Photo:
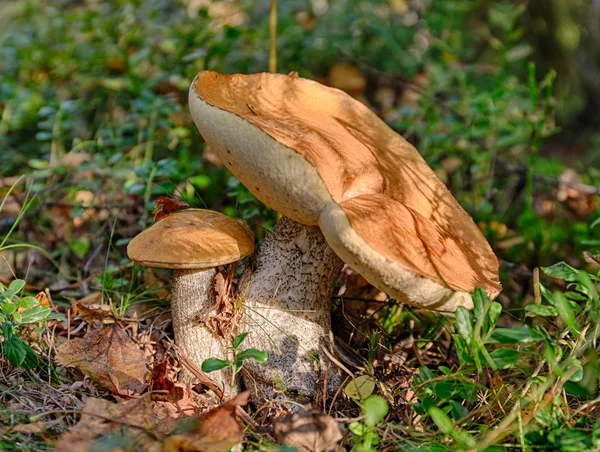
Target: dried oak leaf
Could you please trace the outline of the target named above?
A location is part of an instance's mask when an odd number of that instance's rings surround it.
[[[82,338],[71,339],[57,349],[56,361],[61,365],[75,367],[96,382],[116,394],[127,397],[139,394],[145,390],[148,372],[147,365],[147,356],[118,324],[111,327],[89,332]]]
[[[154,221],[157,221],[165,216],[169,214],[183,209],[190,208],[190,205],[185,202],[163,196],[159,196],[155,202],[155,205],[153,213],[154,217]]]
[[[244,436],[244,430],[235,417],[236,407],[246,405],[249,397],[249,391],[244,391],[223,405],[201,415],[188,423],[187,431],[173,435],[166,439],[161,452],[226,452],[232,447],[242,441]]]
[[[279,418],[274,421],[274,429],[277,439],[283,443],[290,446],[294,446],[300,451],[320,452],[334,450],[337,444],[343,437],[337,421],[329,415],[316,411],[301,410],[301,411]]]
[[[152,433],[156,427],[156,420],[153,414],[150,396],[145,396],[114,404],[104,399],[88,398],[83,408],[81,419],[70,431],[63,434],[55,445],[55,451],[84,452],[90,452],[96,450],[143,450],[147,452],[156,452],[160,450],[160,442],[155,439]],[[118,444],[111,448],[105,441],[112,436]]]

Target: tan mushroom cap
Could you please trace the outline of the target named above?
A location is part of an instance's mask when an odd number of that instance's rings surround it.
[[[360,272],[374,285],[403,302],[449,311],[460,305],[471,306],[470,293],[479,285],[491,296],[499,294],[498,262],[489,245],[474,223],[412,145],[390,128],[368,108],[343,92],[306,79],[278,74],[226,75],[204,70],[192,83],[189,101],[193,119],[205,140],[237,178],[261,201],[298,222],[320,226],[329,244],[344,261]]]
[[[184,269],[204,269],[235,262],[252,253],[254,249],[254,237],[251,231],[238,221],[216,212],[198,209],[187,209],[167,215],[132,239],[127,248],[128,257],[135,262],[146,266],[163,268]]]

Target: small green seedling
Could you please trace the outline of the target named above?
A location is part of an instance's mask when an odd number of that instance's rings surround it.
[[[267,362],[268,357],[268,353],[253,348],[242,350],[239,349],[248,334],[247,332],[239,334],[235,337],[233,346],[231,348],[233,355],[233,360],[231,361],[214,358],[209,358],[202,363],[202,370],[207,373],[228,368],[231,368],[231,386],[235,387],[235,376],[240,372],[246,360],[253,359],[262,364]]]
[[[17,278],[7,287],[0,283],[0,318],[1,334],[5,340],[0,344],[2,353],[16,367],[32,368],[36,366],[38,362],[36,354],[30,346],[22,340],[18,334],[18,330],[25,325],[46,321],[54,316],[49,307],[41,306],[36,298],[32,296],[19,296],[25,285],[25,281]]]
[[[355,452],[373,452],[376,450],[373,446],[379,445],[379,438],[375,430],[376,425],[383,420],[387,414],[389,409],[388,404],[384,398],[378,395],[370,395],[361,403],[359,403],[363,417],[362,422],[353,422],[348,425],[349,430],[356,436],[353,438],[355,444],[352,450]]]

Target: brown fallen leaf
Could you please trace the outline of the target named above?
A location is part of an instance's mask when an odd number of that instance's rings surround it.
[[[73,316],[84,320],[89,323],[98,322],[104,324],[112,324],[116,322],[116,318],[109,305],[93,304],[85,305],[76,301],[72,303],[73,309]]]
[[[329,415],[316,411],[301,410],[301,411],[279,418],[274,421],[274,428],[275,434],[278,440],[287,445],[296,447],[301,452],[307,451],[314,452],[321,452],[335,449],[337,444],[343,437],[337,421]]]
[[[115,325],[108,328],[89,332],[84,337],[70,340],[58,348],[55,360],[61,365],[77,368],[83,373],[99,384],[116,394],[127,397],[139,394],[145,390],[148,372],[146,355],[121,327]]]
[[[156,427],[156,420],[153,413],[149,395],[118,403],[113,403],[106,400],[89,397],[85,403],[80,421],[68,432],[64,433],[55,444],[55,451],[88,452],[96,450],[143,450],[147,452],[157,452],[160,448],[160,443],[154,436],[153,432]],[[108,436],[121,436],[111,449],[105,442]],[[102,440],[103,444],[97,444]]]
[[[38,292],[36,296],[35,297],[39,304],[42,306],[52,308],[56,313],[56,308],[53,303],[52,300],[49,289],[47,288],[43,291]]]
[[[158,419],[171,421],[180,418],[188,418],[192,416],[199,415],[208,408],[206,399],[191,389],[189,385],[178,382],[170,391],[167,398],[156,400],[153,393],[153,399],[156,403],[154,405],[154,413]],[[173,430],[172,429],[167,428],[160,430],[169,433]],[[161,429],[165,423],[161,422]]]
[[[189,424],[189,428],[186,432],[173,435],[166,439],[161,452],[226,452],[232,447],[242,441],[244,436],[244,430],[235,417],[236,407],[246,405],[249,397],[249,391],[244,391],[223,405],[203,414]]]
[[[102,292],[98,291],[97,292],[93,292],[77,300],[77,304],[87,306],[101,304],[102,302]]]
[[[182,201],[166,197],[167,196],[159,196],[155,202],[155,207],[153,213],[154,217],[154,221],[157,221],[165,216],[169,214],[183,209],[190,208],[190,205]]]
[[[166,375],[167,373],[168,359],[158,363],[155,362],[152,371],[152,375],[150,383],[150,389],[152,392],[152,401],[176,402],[180,400],[184,397],[184,392],[183,388],[179,386],[175,386],[175,383],[168,379]]]

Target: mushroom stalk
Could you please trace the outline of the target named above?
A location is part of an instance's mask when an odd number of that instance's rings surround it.
[[[200,368],[204,360],[211,358],[228,359],[227,352],[227,344],[224,338],[215,336],[204,325],[202,320],[216,313],[214,300],[212,296],[212,285],[216,272],[216,268],[200,269],[199,270],[175,269],[173,275],[171,307],[175,340],[187,357]],[[218,386],[229,392],[229,375],[225,375],[223,370],[209,374]],[[186,370],[181,380],[188,383],[193,382],[194,376]]]
[[[286,389],[291,389],[315,398],[319,389],[319,376],[324,377],[329,361],[319,348],[323,345],[328,345],[331,328],[331,295],[343,263],[326,242],[319,227],[300,224],[286,217],[282,217],[259,247],[252,261],[254,269],[246,271],[239,284],[239,290],[244,302],[245,323],[240,328],[250,333],[244,345],[269,352],[268,363],[263,365],[250,361],[245,365],[250,369],[245,378],[246,386],[262,399],[272,399],[273,386],[282,383]],[[337,367],[332,364],[327,375],[329,392],[338,388],[340,383]],[[321,372],[315,356],[319,357]]]

